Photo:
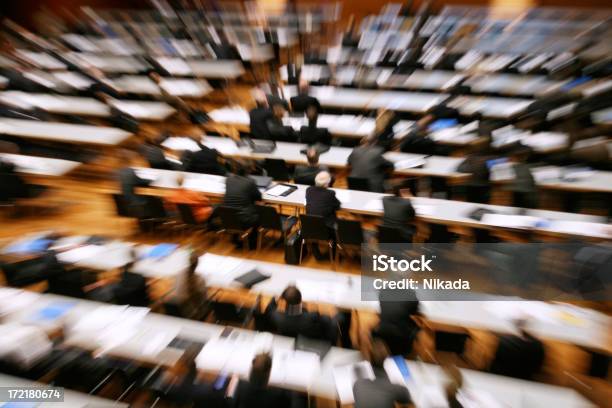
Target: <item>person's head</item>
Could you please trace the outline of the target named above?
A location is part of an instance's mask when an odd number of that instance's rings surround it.
[[[148,75],[151,80],[157,84],[158,83],[161,81],[161,76],[155,71],[151,70]]]
[[[306,153],[308,163],[310,166],[314,166],[318,165],[319,159],[319,153],[317,149],[313,148],[309,148]]]
[[[17,144],[11,142],[5,141],[0,141],[0,153],[18,154],[19,152],[19,148]]]
[[[381,339],[377,338],[373,338],[372,341],[370,353],[370,361],[373,367],[378,368],[382,368],[385,360],[390,354],[389,350],[385,342]]]
[[[524,146],[519,146],[512,150],[509,154],[510,159],[514,162],[518,163],[522,163],[527,161],[530,155],[531,151],[532,150],[528,147]]]
[[[272,111],[274,116],[279,119],[282,119],[286,112],[285,106],[279,101],[275,101],[272,106]]]
[[[262,353],[255,356],[252,362],[251,370],[249,376],[249,381],[252,385],[260,387],[266,387],[268,383],[269,378],[272,365],[272,360],[269,354],[265,353]]]
[[[258,89],[253,92],[253,96],[257,106],[262,107],[266,107],[268,106],[268,102],[265,93],[261,90]]]
[[[288,314],[297,314],[301,313],[302,303],[302,297],[301,293],[297,287],[292,284],[285,289],[281,295],[281,299],[285,302],[286,312]]]
[[[520,317],[522,318],[518,318],[513,322],[517,332],[522,336],[526,336],[528,333],[528,321],[526,317]]]
[[[306,111],[306,116],[308,120],[308,125],[317,127],[316,126],[318,118],[318,110],[316,105],[312,104],[307,106]]]
[[[246,176],[248,173],[247,168],[248,170],[248,167],[246,163],[242,162],[237,162],[235,166],[235,174],[239,176]]]
[[[331,176],[329,172],[325,171],[320,171],[315,177],[315,186],[325,188],[329,187],[329,186],[331,182]]]
[[[307,94],[309,89],[309,84],[307,80],[303,77],[301,77],[299,81],[298,87],[301,94]]]

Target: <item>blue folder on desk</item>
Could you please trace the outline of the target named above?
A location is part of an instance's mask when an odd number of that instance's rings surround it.
[[[428,130],[432,132],[452,127],[457,125],[458,121],[455,119],[438,119],[431,124],[429,125]]]
[[[398,368],[402,376],[407,381],[410,377],[410,372],[405,360],[402,356],[398,355],[394,356],[392,356],[393,361],[394,361]]]
[[[578,78],[577,78],[562,86],[560,89],[562,92],[566,92],[577,86],[578,86],[591,80],[592,78],[589,76],[583,76]]]
[[[76,305],[76,302],[56,302],[44,308],[39,310],[34,317],[34,320],[41,321],[49,321],[57,319],[66,314],[70,309]]]
[[[178,244],[163,243],[155,246],[143,257],[146,258],[155,258],[160,259],[168,256],[178,248]]]
[[[30,402],[8,402],[1,405],[0,404],[0,408],[34,408],[39,406],[39,404],[38,403]]]
[[[6,251],[8,253],[35,253],[45,251],[53,241],[49,239],[42,238],[38,238],[32,240],[15,244],[9,247]]]

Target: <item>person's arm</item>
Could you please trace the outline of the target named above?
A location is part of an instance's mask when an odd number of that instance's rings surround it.
[[[329,190],[332,192],[333,202],[333,207],[335,211],[339,210],[341,206],[341,202],[339,200],[336,196],[335,192],[333,190]]]
[[[262,200],[262,196],[261,193],[257,187],[257,186],[254,181],[251,185],[252,193],[252,197],[254,201],[260,201]]]

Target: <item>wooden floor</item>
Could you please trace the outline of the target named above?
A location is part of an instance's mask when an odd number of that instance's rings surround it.
[[[272,246],[272,238],[261,252],[250,251],[245,255],[242,250],[235,249],[228,239],[222,238],[212,243],[208,240],[196,240],[190,235],[167,233],[158,233],[154,236],[139,233],[135,224],[132,220],[117,217],[110,196],[101,192],[112,188],[117,188],[117,182],[110,177],[114,169],[110,169],[105,177],[86,178],[80,173],[60,180],[50,181],[52,188],[42,208],[34,208],[17,216],[3,212],[0,219],[0,240],[9,240],[33,232],[52,230],[68,234],[101,235],[144,243],[155,242],[174,242],[193,245],[200,251],[206,251],[222,255],[228,255],[279,263],[284,263],[284,253],[282,248]],[[612,388],[609,382],[591,379],[577,373],[583,372],[586,364],[586,353],[574,347],[548,341],[546,345],[549,358],[545,365],[542,381],[572,387],[596,401],[601,406],[611,406],[612,396]],[[495,346],[495,336],[486,332],[471,332],[474,339],[472,350],[467,353],[472,366],[484,367]],[[432,352],[431,339],[423,332],[417,348],[420,357],[427,361],[445,362],[454,360]],[[377,317],[360,314],[358,331],[352,333],[354,341],[359,341],[360,347],[367,348],[367,336],[370,328],[376,323]],[[358,274],[360,270],[359,261],[343,261],[337,270]],[[303,266],[330,270],[330,262],[318,262],[311,256],[304,261]],[[164,124],[155,127],[184,132],[195,131],[192,127],[185,125]],[[465,362],[458,361],[461,365],[466,366]],[[247,302],[253,299],[242,299]]]

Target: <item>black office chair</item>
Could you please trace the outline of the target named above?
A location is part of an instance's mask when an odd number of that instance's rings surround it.
[[[371,191],[368,179],[359,177],[354,177],[348,176],[350,177],[347,177],[348,188],[351,190],[366,191]]]
[[[225,206],[219,206],[216,210],[216,214],[219,218],[221,223],[221,230],[217,231],[217,233],[225,233],[239,236],[242,242],[244,252],[246,252],[248,248],[248,238],[254,228],[250,227],[246,227],[240,222],[239,209]]]
[[[450,331],[436,330],[434,333],[434,343],[436,352],[440,352],[453,354],[462,360],[466,362],[465,354],[467,343],[471,338],[470,334],[467,330],[459,331]]]
[[[292,216],[284,216],[279,214],[273,206],[257,205],[256,207],[259,215],[259,225],[257,229],[258,233],[257,250],[261,250],[262,240],[267,231],[276,231],[280,232],[284,243],[285,242],[289,233],[295,225],[298,220]]]
[[[115,208],[116,215],[120,217],[125,217],[130,218],[133,216],[130,212],[129,208],[123,195],[119,194],[112,194],[113,201]]]
[[[304,175],[306,176],[294,177],[294,181],[296,184],[300,184],[304,185],[313,186],[315,185],[315,175]]]
[[[402,243],[411,242],[411,240],[407,241],[401,229],[396,227],[392,227],[383,225],[378,225],[377,229],[378,229],[378,244],[385,243]]]
[[[300,214],[300,219],[302,242],[301,241],[299,263],[301,264],[303,253],[303,249],[304,245],[313,244],[318,245],[319,242],[326,242],[329,249],[330,262],[334,265],[333,253],[334,241],[330,239],[328,226],[327,226],[323,217],[314,215]]]
[[[269,177],[271,177],[277,181],[289,181],[291,177],[289,170],[284,159],[276,159],[266,158],[264,162],[264,169]]]
[[[351,250],[359,252],[361,249],[361,245],[366,242],[361,222],[355,220],[337,219],[336,240],[336,264],[339,263],[340,255],[340,251],[343,251],[348,254]]]

